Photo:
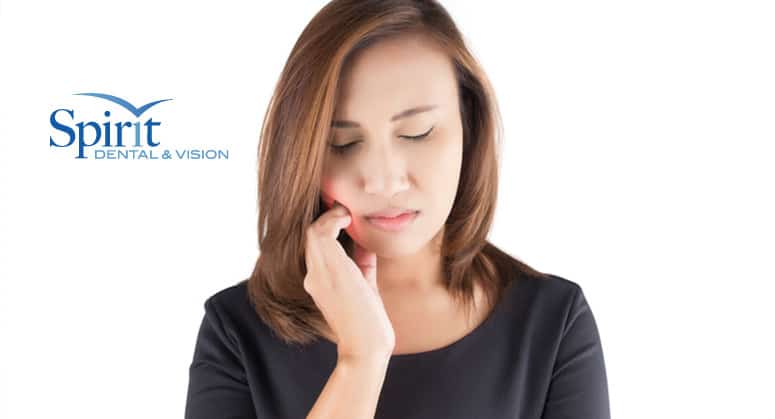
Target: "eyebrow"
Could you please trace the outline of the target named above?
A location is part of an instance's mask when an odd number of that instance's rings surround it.
[[[420,113],[429,111],[433,109],[437,108],[437,105],[425,105],[411,108],[403,111],[391,117],[390,122],[394,122],[400,119],[404,118]],[[334,128],[355,128],[360,127],[360,124],[356,122],[347,120],[334,120],[331,126]]]

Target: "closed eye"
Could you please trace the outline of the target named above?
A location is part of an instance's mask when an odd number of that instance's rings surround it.
[[[351,147],[360,142],[361,141],[356,141],[346,144],[342,145],[338,145],[330,144],[331,147],[335,153],[342,154],[346,153]],[[433,130],[434,126],[432,126],[429,130],[424,133],[418,135],[412,136],[402,135],[398,137],[414,141],[419,141],[427,137]]]
[[[416,140],[424,138],[428,136],[433,129],[434,127],[432,126],[427,132],[414,136],[401,136],[399,137],[404,138]]]

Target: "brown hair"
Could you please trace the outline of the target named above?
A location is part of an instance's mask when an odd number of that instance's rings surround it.
[[[339,78],[353,54],[385,38],[412,33],[429,37],[443,47],[452,61],[458,85],[463,132],[463,160],[460,179],[454,204],[445,225],[441,248],[446,285],[451,294],[468,308],[475,307],[473,296],[473,281],[480,281],[489,304],[496,304],[508,282],[525,276],[540,277],[546,276],[497,248],[486,239],[494,216],[498,181],[498,152],[502,130],[495,95],[484,72],[466,46],[463,38],[446,10],[434,0],[333,0],[320,10],[301,33],[290,54],[276,86],[263,121],[258,158],[258,237],[260,254],[248,282],[249,296],[256,312],[285,343],[309,343],[330,329],[311,297],[302,287],[305,274],[304,242],[306,229],[325,209],[319,192],[327,141],[336,103]],[[353,240],[343,230],[338,239],[349,254]]]

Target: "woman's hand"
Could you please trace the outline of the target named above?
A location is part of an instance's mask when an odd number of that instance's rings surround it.
[[[305,291],[310,294],[336,336],[338,356],[343,359],[364,360],[390,356],[395,345],[395,335],[378,290],[376,279],[377,265],[376,254],[365,249],[353,241],[353,259],[349,255],[337,240],[340,230],[349,226],[352,220],[348,210],[343,205],[337,203],[323,214],[307,228],[305,242],[305,256],[307,271],[303,284]]]

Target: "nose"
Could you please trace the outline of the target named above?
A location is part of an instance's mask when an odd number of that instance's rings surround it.
[[[409,184],[406,169],[406,161],[399,155],[390,149],[390,145],[384,145],[370,150],[369,157],[366,159],[364,169],[364,192],[375,195],[382,195],[386,198],[391,198],[395,195],[409,188]]]

